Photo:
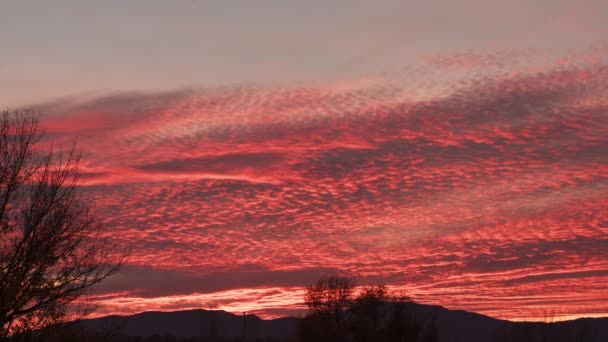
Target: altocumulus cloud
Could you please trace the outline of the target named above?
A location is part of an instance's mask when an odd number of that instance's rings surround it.
[[[119,233],[134,252],[125,272],[98,288],[98,299],[104,313],[161,308],[175,309],[203,305],[228,309],[257,308],[268,316],[293,313],[301,309],[301,286],[323,273],[345,272],[370,282],[382,281],[407,289],[420,301],[476,311],[504,318],[533,317],[535,310],[550,310],[561,316],[608,312],[608,112],[608,66],[601,63],[550,64],[538,71],[523,67],[504,74],[486,71],[503,63],[496,55],[463,55],[430,57],[428,69],[440,67],[451,75],[441,90],[422,96],[407,96],[416,78],[403,88],[392,78],[350,86],[276,88],[244,87],[192,90],[153,94],[127,93],[91,99],[68,99],[38,106],[45,114],[43,124],[56,142],[76,136],[86,152],[81,190],[95,202],[110,234]]]

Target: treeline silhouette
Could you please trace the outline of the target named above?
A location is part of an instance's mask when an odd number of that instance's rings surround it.
[[[391,291],[386,285],[368,286],[361,287],[357,292],[353,278],[334,276],[329,276],[321,279],[315,283],[308,286],[305,296],[305,302],[310,310],[309,314],[300,321],[298,329],[298,340],[304,342],[319,342],[330,341],[334,342],[349,341],[405,342],[409,341],[426,342],[435,342],[439,340],[434,318],[416,316],[408,307],[413,302],[409,296]]]

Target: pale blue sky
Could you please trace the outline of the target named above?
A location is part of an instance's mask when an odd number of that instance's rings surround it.
[[[573,1],[559,0],[534,0],[489,1],[485,0],[345,1],[239,1],[153,0],[113,1],[58,0],[54,1],[0,0],[0,107],[13,106],[48,100],[61,96],[93,92],[169,90],[182,87],[251,84],[293,84],[355,79],[364,75],[395,70],[401,67],[418,63],[421,55],[468,50],[489,52],[502,49],[536,48],[553,50],[577,49],[600,42],[603,37],[608,37],[607,2],[600,0]]]

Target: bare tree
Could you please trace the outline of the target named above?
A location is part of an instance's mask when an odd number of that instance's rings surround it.
[[[68,307],[94,285],[116,272],[123,263],[124,253],[119,252],[117,242],[103,235],[100,224],[91,207],[79,194],[77,185],[80,156],[73,145],[66,153],[41,152],[40,145],[43,134],[39,129],[37,116],[30,112],[14,112],[4,111],[0,118],[0,340],[5,339],[10,335],[42,328],[65,320],[69,315]]]
[[[336,276],[329,276],[322,278],[315,283],[308,286],[305,295],[305,302],[311,311],[322,314],[328,314],[333,316],[338,323],[342,314],[349,305],[352,299],[355,283],[352,278]]]
[[[353,293],[356,284],[352,278],[337,276],[327,276],[308,286],[304,297],[305,303],[312,312],[300,321],[299,332],[299,340],[304,341],[316,341],[320,342],[329,341],[336,342],[345,341],[347,332],[344,325],[346,324],[345,315],[352,301]]]
[[[374,286],[363,286],[356,289],[352,278],[332,276],[322,278],[315,283],[308,286],[304,298],[310,312],[299,321],[298,330],[299,341],[313,341],[318,342],[329,341],[334,342],[347,341],[351,342],[364,341],[438,341],[438,333],[434,317],[416,317],[413,305],[413,300],[402,292],[393,291],[385,285],[381,284]]]

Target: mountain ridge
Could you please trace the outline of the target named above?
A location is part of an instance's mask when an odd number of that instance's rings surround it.
[[[182,338],[202,337],[207,338],[237,339],[245,335],[250,339],[272,339],[290,341],[296,340],[299,317],[283,317],[265,320],[254,314],[240,315],[221,310],[192,309],[179,311],[149,311],[126,316],[113,315],[83,320],[76,323],[78,327],[87,332],[96,334],[107,333],[130,337],[171,336]],[[457,342],[518,341],[556,341],[563,342],[576,341],[603,342],[608,341],[608,317],[598,318],[582,318],[551,323],[541,322],[517,322],[493,318],[478,313],[461,310],[451,310],[440,306],[410,303],[406,309],[423,319],[434,321],[438,331],[439,341]]]

